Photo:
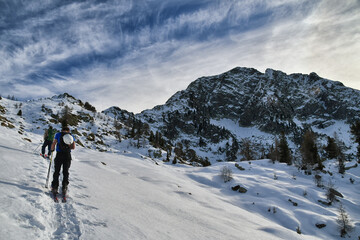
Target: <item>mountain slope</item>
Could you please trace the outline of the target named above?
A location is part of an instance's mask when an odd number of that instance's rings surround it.
[[[187,89],[176,93],[163,105],[142,112],[136,116],[154,128],[159,130],[169,139],[175,142],[182,141],[190,141],[190,146],[200,152],[206,152],[211,151],[218,155],[221,160],[225,158],[220,148],[225,148],[226,143],[231,145],[235,140],[240,143],[239,149],[246,137],[260,145],[268,147],[274,144],[274,137],[282,132],[286,134],[291,142],[293,151],[297,151],[305,131],[311,127],[321,139],[326,140],[325,136],[333,137],[336,132],[341,141],[350,149],[349,125],[359,118],[360,91],[348,88],[341,83],[324,79],[313,73],[308,75],[302,74],[292,74],[288,75],[282,72],[268,69],[263,73],[251,68],[235,68],[225,73],[214,76],[200,78],[190,84]]]
[[[67,204],[54,203],[43,187],[48,165],[47,161],[33,153],[36,145],[23,140],[14,130],[2,129],[0,136],[1,165],[0,180],[1,211],[0,220],[2,227],[0,233],[2,239],[34,238],[39,239],[145,239],[317,239],[335,239],[340,234],[336,229],[337,202],[332,208],[321,204],[316,201],[324,198],[324,190],[313,185],[312,178],[286,165],[273,164],[267,161],[240,164],[247,170],[241,172],[235,168],[233,164],[222,163],[206,168],[197,168],[182,166],[174,167],[165,164],[155,165],[152,161],[138,157],[129,149],[124,154],[104,153],[79,147],[73,153],[74,158],[70,171],[69,199]],[[359,218],[359,192],[357,187],[360,181],[358,168],[350,171],[344,180],[336,173],[332,178],[347,199],[339,199],[344,205],[356,227],[351,236],[358,234],[359,221],[353,221]],[[225,184],[219,176],[220,169],[226,165],[234,171],[233,180]],[[244,186],[249,190],[244,194],[233,192],[230,187],[237,184]],[[327,225],[324,229],[316,229],[315,223]],[[350,184],[348,177],[355,178],[355,185]],[[296,233],[297,226],[303,231],[301,235]],[[296,208],[288,199],[298,203]],[[272,178],[275,172],[278,177],[277,181]],[[302,195],[306,189],[307,197]],[[41,136],[31,135],[36,138]]]

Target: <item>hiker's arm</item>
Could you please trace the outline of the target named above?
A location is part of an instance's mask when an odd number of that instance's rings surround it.
[[[75,141],[70,145],[70,149],[74,150],[75,148]]]
[[[51,151],[54,151],[57,143],[57,141],[55,138],[54,140],[51,147]]]

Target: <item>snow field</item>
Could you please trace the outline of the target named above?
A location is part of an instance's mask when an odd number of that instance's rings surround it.
[[[236,199],[241,197],[227,188],[223,189],[224,185],[218,175],[218,166],[211,168],[195,168],[187,166],[173,166],[162,164],[157,165],[145,159],[111,153],[102,153],[78,147],[73,153],[73,159],[70,171],[69,199],[67,203],[54,203],[44,186],[49,162],[32,152],[37,145],[25,142],[17,135],[13,135],[13,130],[6,129],[0,134],[1,162],[3,166],[0,177],[1,214],[0,223],[3,226],[1,230],[1,239],[18,239],[22,238],[41,239],[280,239],[307,239],[306,235],[299,236],[294,230],[289,230],[266,218],[252,209],[244,209],[239,206]],[[24,144],[20,149],[17,147]]]
[[[106,139],[113,146],[107,154],[77,146],[73,154],[73,159],[70,171],[69,200],[66,204],[53,202],[44,186],[49,163],[38,155],[44,127],[31,121],[38,119],[41,104],[45,101],[53,109],[57,109],[55,99],[27,103],[23,110],[24,119],[16,116],[17,110],[11,107],[13,101],[2,99],[7,109],[6,117],[14,123],[15,129],[0,127],[0,233],[0,239],[174,239],[341,239],[336,222],[340,201],[348,214],[354,229],[347,238],[356,240],[360,233],[360,199],[360,167],[348,169],[344,176],[337,173],[337,164],[334,160],[325,162],[326,170],[335,174],[321,174],[324,188],[315,187],[314,175],[306,175],[295,167],[263,160],[237,163],[246,170],[241,171],[235,167],[235,163],[216,163],[209,167],[203,168],[167,163],[146,157],[148,148],[140,149],[131,148],[125,139],[120,144],[110,137]],[[331,206],[322,205],[318,200],[326,201],[326,188],[330,183],[345,196]],[[232,170],[232,181],[225,183],[220,176],[220,171],[225,165]],[[81,130],[89,129],[97,133],[97,126],[105,124],[96,118],[94,126],[82,125]],[[254,129],[243,129],[237,134],[249,136],[258,135]],[[237,184],[249,190],[243,194],[230,190]],[[319,229],[314,226],[318,223],[326,224],[325,228]],[[219,123],[230,127],[231,123],[224,121]],[[302,235],[296,233],[297,226],[301,229]],[[349,162],[347,166],[353,166],[356,162]],[[348,136],[345,130],[343,135]],[[341,122],[337,128],[341,128]],[[23,132],[19,134],[21,127]]]

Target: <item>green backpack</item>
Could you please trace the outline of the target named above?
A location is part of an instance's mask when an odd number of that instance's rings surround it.
[[[48,133],[47,140],[52,141],[54,140],[54,138],[56,131],[55,129],[48,129]]]

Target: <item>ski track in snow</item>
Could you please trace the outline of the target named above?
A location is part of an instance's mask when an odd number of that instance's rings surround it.
[[[45,187],[45,179],[47,175],[49,161],[39,156],[30,149],[25,150],[21,150],[7,146],[1,145],[0,148],[7,149],[10,153],[10,155],[19,154],[23,155],[22,159],[26,159],[26,166],[22,169],[26,171],[26,175],[22,176],[17,176],[22,180],[0,179],[0,184],[12,188],[12,192],[5,197],[13,199],[16,204],[25,204],[30,206],[18,206],[21,208],[27,209],[32,208],[31,212],[20,211],[6,216],[10,220],[14,220],[20,228],[29,229],[31,239],[80,239],[84,230],[84,225],[95,227],[106,227],[106,223],[97,219],[88,213],[98,208],[80,203],[75,203],[70,195],[66,203],[62,203],[59,195],[59,203],[54,202],[50,193],[50,189]],[[81,180],[75,173],[72,177],[72,187],[76,192],[87,188],[81,184]],[[74,195],[76,198],[89,200],[89,195],[80,192]],[[8,237],[6,229],[0,233],[1,239],[6,236],[13,240],[12,232]],[[78,210],[86,213],[83,221],[78,216]],[[49,180],[49,186],[51,184],[53,169],[52,164]],[[4,208],[10,208],[13,204],[7,201]],[[72,194],[70,189],[69,194]]]
[[[54,228],[55,230],[52,235],[52,239],[78,239],[80,238],[82,233],[81,228],[81,221],[78,219],[76,211],[72,203],[70,203],[70,201],[66,203],[54,203],[56,204],[55,209],[55,215]]]
[[[39,228],[44,234],[43,239],[79,239],[82,233],[81,226],[82,226],[81,221],[77,216],[77,212],[70,198],[67,203],[62,203],[60,198],[58,203],[54,203],[49,190],[42,186],[43,190],[42,193],[39,189],[38,194],[28,194],[24,196],[36,210],[34,212],[46,219],[49,224],[46,227],[33,217],[31,215],[25,216],[31,226]],[[33,165],[29,174],[29,178],[35,182],[39,182],[39,176],[47,176],[47,167],[44,167],[50,162],[40,157],[37,156],[32,159]],[[50,186],[52,176],[52,170],[51,173],[49,183]],[[47,232],[48,236],[45,236]]]

